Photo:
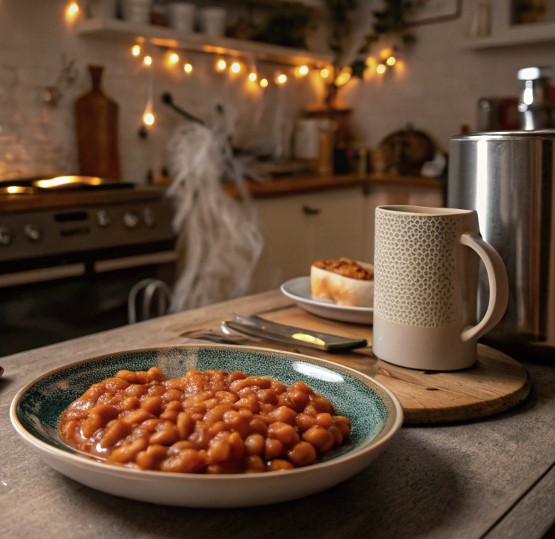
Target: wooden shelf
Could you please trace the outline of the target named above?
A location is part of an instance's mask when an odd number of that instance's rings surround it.
[[[480,49],[542,43],[555,41],[555,23],[549,22],[524,25],[516,25],[508,26],[502,31],[497,34],[483,37],[472,38],[467,41],[467,45],[471,48]]]
[[[483,49],[499,47],[517,46],[521,45],[543,43],[555,41],[555,21],[548,21],[525,24],[512,24],[512,0],[497,0],[491,3],[491,12],[490,16],[491,24],[490,35],[472,37],[467,40],[467,47],[475,49]]]
[[[288,65],[298,65],[307,64],[318,67],[330,64],[333,55],[326,53],[320,53],[251,41],[223,37],[215,38],[199,33],[185,35],[171,28],[153,25],[139,25],[116,19],[96,19],[81,20],[75,29],[80,36],[109,40],[124,41],[129,43],[140,42],[147,42],[157,46],[184,49],[190,51],[246,57],[250,57],[257,60]]]

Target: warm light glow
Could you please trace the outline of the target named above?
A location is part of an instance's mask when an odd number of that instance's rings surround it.
[[[387,68],[387,67],[385,64],[379,63],[376,68],[376,72],[380,75],[384,74]]]
[[[251,71],[248,76],[248,80],[253,83],[257,81],[258,77],[257,73],[255,71]]]
[[[34,183],[40,188],[52,188],[61,187],[77,183],[79,178],[76,176],[59,176],[52,178],[38,180]],[[102,184],[102,179],[98,177],[89,177],[87,181],[88,185],[98,185]]]
[[[269,83],[269,82],[266,78],[262,78],[259,83],[262,88],[264,88],[268,87]]]
[[[286,83],[288,79],[286,74],[282,73],[278,73],[275,78],[275,82],[280,85],[282,85]]]
[[[390,48],[385,48],[380,51],[380,57],[385,60],[387,58],[392,55],[392,51],[393,52]]]
[[[153,62],[152,57],[148,55],[144,57],[143,61],[144,65],[149,66],[151,66]]]
[[[80,10],[79,6],[77,2],[73,1],[68,4],[66,8],[66,18],[69,20],[74,20],[78,15]]]
[[[180,60],[180,58],[178,54],[174,52],[173,52],[169,54],[168,58],[168,62],[172,65],[176,65]]]
[[[235,74],[237,74],[241,72],[242,68],[241,64],[238,62],[233,62],[230,67],[230,71]]]
[[[184,72],[188,74],[192,73],[193,69],[193,67],[191,63],[185,63],[183,67]]]
[[[304,77],[305,76],[309,73],[309,69],[308,66],[304,65],[297,67],[295,71],[296,76],[300,77]]]
[[[344,68],[340,73],[335,80],[335,86],[340,87],[344,85],[350,81],[352,76],[352,72],[350,68]]]
[[[227,67],[227,62],[223,59],[221,58],[217,60],[215,66],[216,71],[223,72]]]
[[[131,48],[131,52],[132,56],[137,57],[140,55],[142,50],[140,45],[136,44]]]
[[[327,68],[323,68],[320,72],[320,74],[321,78],[325,79],[329,78],[329,77],[331,74],[330,70]]]
[[[153,113],[145,111],[142,118],[143,124],[147,126],[152,126],[155,122],[155,117]]]
[[[392,66],[396,64],[397,60],[398,59],[394,56],[391,56],[387,58],[386,63],[388,66]]]

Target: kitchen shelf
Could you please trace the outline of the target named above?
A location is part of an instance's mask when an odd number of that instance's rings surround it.
[[[216,54],[223,54],[232,56],[251,57],[257,60],[288,65],[300,65],[307,64],[317,67],[329,64],[332,60],[332,54],[313,52],[304,50],[252,41],[224,37],[216,38],[199,33],[185,35],[171,28],[153,25],[139,25],[116,19],[107,19],[93,18],[80,21],[76,28],[77,33],[81,36],[109,40],[123,41],[128,43],[145,42],[162,47],[184,49],[189,51]]]
[[[555,23],[551,22],[543,23],[525,24],[507,26],[504,30],[490,36],[471,38],[467,43],[470,48],[481,49],[538,43],[555,41]]]
[[[491,22],[490,34],[486,36],[476,36],[467,39],[467,47],[475,49],[482,49],[513,46],[542,43],[555,41],[555,21],[545,21],[523,24],[512,24],[512,15],[513,9],[512,0],[496,0],[491,6],[490,20]]]

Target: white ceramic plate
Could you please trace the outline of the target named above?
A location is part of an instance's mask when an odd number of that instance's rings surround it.
[[[298,498],[324,490],[348,478],[362,470],[384,450],[402,425],[403,415],[399,402],[390,391],[372,379],[351,369],[301,355],[257,348],[220,345],[192,345],[178,347],[122,352],[81,361],[44,374],[20,390],[12,402],[10,412],[12,424],[23,440],[37,450],[48,464],[61,473],[89,487],[115,495],[152,503],[193,507],[241,507],[269,504]],[[241,370],[250,375],[269,375],[287,384],[300,380],[309,384],[318,392],[331,400],[339,414],[348,416],[352,423],[350,444],[319,463],[288,471],[247,474],[209,475],[145,471],[105,463],[76,451],[62,442],[58,433],[58,422],[65,408],[92,384],[113,375],[120,369],[144,370],[158,365],[168,377],[181,376],[189,368],[206,369]]]
[[[280,287],[283,294],[292,299],[303,309],[318,316],[338,321],[370,325],[373,321],[373,308],[359,307],[338,305],[333,302],[313,297],[311,293],[310,276],[302,276],[287,281]]]

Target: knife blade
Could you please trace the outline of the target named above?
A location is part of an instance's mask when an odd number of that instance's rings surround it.
[[[355,339],[327,333],[310,330],[273,322],[258,316],[244,317],[236,314],[233,320],[224,321],[225,326],[241,333],[252,336],[293,344],[300,345],[330,352],[339,351],[347,351],[368,346],[367,339]]]

